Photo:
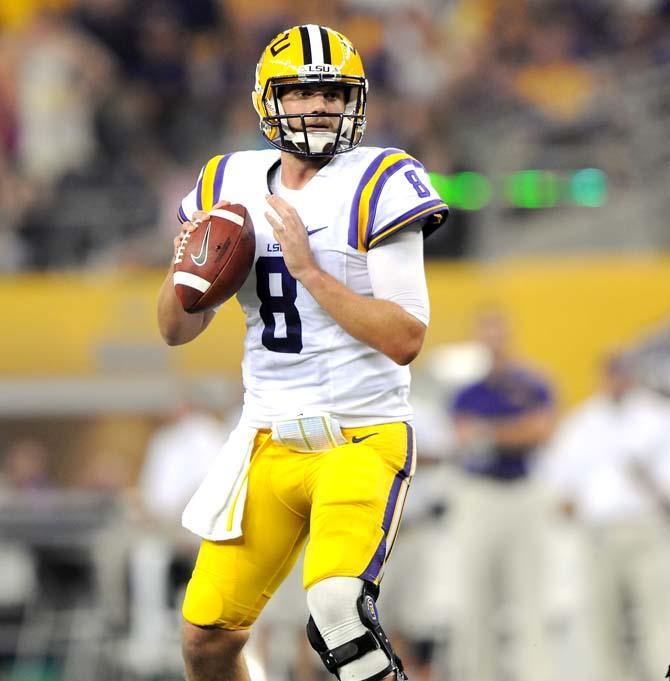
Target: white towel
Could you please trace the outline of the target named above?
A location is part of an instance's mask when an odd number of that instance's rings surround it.
[[[231,433],[227,441],[215,458],[204,479],[188,503],[182,514],[182,525],[195,534],[205,539],[217,541],[239,538],[242,534],[242,522],[247,490],[248,473],[253,445],[257,430],[241,423]]]

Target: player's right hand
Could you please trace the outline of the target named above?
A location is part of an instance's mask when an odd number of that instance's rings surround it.
[[[182,230],[173,240],[174,255],[175,257],[184,236],[196,230],[201,224],[208,222],[210,218],[210,214],[205,211],[198,210],[193,213],[190,222],[189,220],[181,224]],[[224,207],[231,204],[231,201],[221,200],[214,205],[212,210]]]

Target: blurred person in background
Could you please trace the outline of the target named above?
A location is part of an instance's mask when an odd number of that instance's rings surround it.
[[[122,92],[119,69],[112,53],[67,16],[45,11],[37,15],[22,35],[25,51],[15,67],[16,112],[18,130],[15,159],[16,167],[24,179],[32,184],[32,198],[15,223],[24,266],[35,269],[89,264],[112,246],[151,226],[154,219],[155,203],[148,179],[142,173],[136,162],[123,153],[124,147],[107,149],[100,134],[100,112],[113,104],[118,112],[117,91]]]
[[[0,512],[10,515],[22,530],[20,535],[0,547],[2,554],[3,587],[0,591],[0,603],[46,609],[64,603],[80,589],[82,573],[79,569],[79,551],[75,547],[76,541],[62,539],[68,533],[61,528],[68,525],[69,516],[65,490],[57,482],[53,473],[52,452],[44,442],[32,436],[25,436],[9,442],[4,452],[0,472]]]
[[[21,267],[23,258],[21,245],[16,234],[16,227],[26,206],[30,204],[32,197],[31,185],[16,170],[14,161],[18,137],[17,102],[15,82],[16,64],[20,55],[19,41],[13,36],[3,35],[0,31],[0,204],[4,218],[0,222],[0,271],[16,271]]]
[[[424,681],[445,678],[445,658],[450,613],[451,581],[445,576],[448,566],[447,553],[449,549],[447,531],[453,479],[446,457],[453,444],[453,433],[434,394],[434,377],[427,376],[425,363],[421,370],[413,372],[411,401],[415,414],[418,460],[417,469],[403,515],[403,539],[394,546],[393,560],[389,562],[384,575],[384,589],[380,597],[380,605],[404,663],[409,678],[413,681]]]
[[[401,105],[412,107],[414,116],[427,107],[447,88],[450,64],[446,58],[442,43],[430,10],[425,1],[406,2],[395,3],[385,17],[385,31],[386,51],[388,63],[386,67],[388,73],[393,75],[388,84],[392,93],[398,98]]]
[[[454,616],[454,653],[461,678],[471,681],[494,681],[506,666],[504,659],[513,659],[513,677],[519,681],[541,681],[548,673],[542,602],[545,501],[534,475],[535,458],[552,433],[555,421],[555,401],[552,388],[545,378],[519,360],[512,352],[510,322],[501,310],[490,308],[480,313],[476,320],[476,338],[490,353],[490,368],[483,378],[461,388],[452,399],[449,410],[455,432],[455,450],[463,475],[454,491],[449,540],[457,547],[454,554],[458,567],[453,587],[460,595],[459,610]],[[503,634],[512,638],[513,655],[499,644]]]
[[[47,2],[39,3],[4,3],[25,8],[18,22],[8,22],[12,29],[0,34],[0,177],[0,202],[4,218],[1,222],[0,241],[3,245],[0,268],[13,270],[32,265],[34,251],[49,249],[44,244],[27,241],[21,233],[26,213],[36,205],[51,202],[54,185],[67,173],[90,161],[96,153],[95,126],[95,111],[115,76],[113,66],[105,51],[75,28],[55,7],[66,3]]]
[[[53,487],[49,467],[49,453],[43,442],[27,437],[10,441],[4,449],[0,463],[0,516],[3,526],[10,520],[15,519],[17,507],[32,506],[39,502],[40,494]],[[0,623],[21,622],[27,607],[32,604],[38,589],[38,576],[40,569],[40,558],[26,537],[5,537],[3,533],[0,539]]]
[[[165,646],[174,623],[174,604],[176,587],[173,583],[173,575],[179,575],[178,582],[185,584],[197,551],[197,543],[193,535],[180,527],[179,518],[184,507],[200,483],[229,432],[224,423],[192,397],[185,397],[179,401],[164,423],[155,430],[147,446],[146,454],[139,473],[136,490],[137,516],[136,531],[129,557],[130,605],[129,656],[136,665],[154,667],[165,659]]]
[[[668,666],[668,631],[667,616],[670,600],[670,403],[636,384],[633,364],[624,353],[613,353],[603,360],[600,391],[574,410],[563,422],[552,445],[546,473],[547,479],[562,503],[563,512],[582,527],[586,547],[587,569],[585,588],[590,660],[585,660],[591,670],[587,678],[593,681],[627,681],[660,678]]]
[[[15,493],[27,494],[38,493],[42,490],[52,489],[54,485],[50,470],[49,452],[46,446],[40,441],[30,438],[21,438],[10,443],[4,453],[0,475],[0,488],[10,494]]]
[[[292,27],[275,37],[260,57],[253,97],[263,134],[276,149],[215,156],[205,165],[194,190],[183,200],[180,211],[184,232],[174,240],[175,253],[183,237],[208,220],[213,206],[225,210],[228,201],[241,201],[252,216],[260,258],[237,297],[248,317],[243,368],[245,402],[242,419],[183,514],[183,524],[204,539],[184,601],[183,649],[189,681],[248,679],[242,651],[256,618],[297,560],[301,547],[307,542],[302,578],[309,608],[308,637],[329,671],[344,681],[406,678],[401,664],[380,624],[376,603],[384,564],[394,542],[415,458],[408,366],[421,349],[428,319],[428,301],[423,265],[423,238],[445,221],[448,212],[420,163],[401,150],[359,146],[364,131],[367,83],[358,51],[340,32],[314,24]],[[159,292],[158,313],[160,331],[171,346],[189,342],[205,330],[214,317],[213,310],[186,315],[177,298],[171,269]]]
[[[155,430],[149,441],[137,482],[138,501],[148,522],[161,531],[174,532],[174,520],[179,519],[184,506],[208,469],[227,431],[227,426],[196,399],[188,397],[179,400],[162,425]]]
[[[17,65],[16,89],[17,93],[18,131],[17,157],[20,166],[27,176],[39,183],[47,185],[57,180],[66,173],[93,159],[96,153],[95,118],[96,107],[116,77],[114,66],[107,51],[56,12],[42,11],[22,36],[24,44],[23,57]]]
[[[88,442],[82,449],[82,459],[70,475],[68,483],[68,492],[87,500],[88,505],[99,510],[105,519],[90,538],[90,564],[86,564],[95,590],[94,594],[100,607],[101,617],[115,629],[126,626],[127,620],[127,577],[128,553],[133,537],[130,491],[133,477],[131,462],[122,447],[118,447],[112,438],[97,442]],[[80,589],[83,594],[88,591],[87,586],[82,578]]]
[[[511,67],[510,78],[511,92],[528,113],[544,126],[575,125],[587,123],[594,114],[599,88],[602,78],[593,64],[579,55],[577,40],[578,31],[571,13],[567,8],[539,8],[530,13],[523,47],[515,60],[508,62]]]

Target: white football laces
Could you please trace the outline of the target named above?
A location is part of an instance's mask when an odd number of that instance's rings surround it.
[[[184,232],[177,250],[174,261],[174,265],[179,264],[183,261],[184,253],[186,247],[191,236],[191,232]]]
[[[184,252],[190,238],[192,232],[185,231],[182,237],[178,248],[175,257],[174,264],[180,264],[183,260]],[[203,220],[197,219],[192,220],[192,224],[196,227],[201,225]]]

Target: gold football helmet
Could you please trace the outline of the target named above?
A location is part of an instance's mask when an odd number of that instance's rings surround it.
[[[274,146],[284,151],[304,156],[330,156],[352,150],[360,144],[366,125],[366,107],[367,83],[359,54],[347,38],[333,29],[315,25],[302,25],[293,27],[277,35],[265,49],[257,65],[255,88],[252,94],[253,104],[260,118],[260,129],[265,138]],[[332,84],[344,86],[346,103],[344,113],[286,115],[280,100],[283,86]],[[308,131],[309,119],[316,117],[339,117],[339,124],[336,131]]]

